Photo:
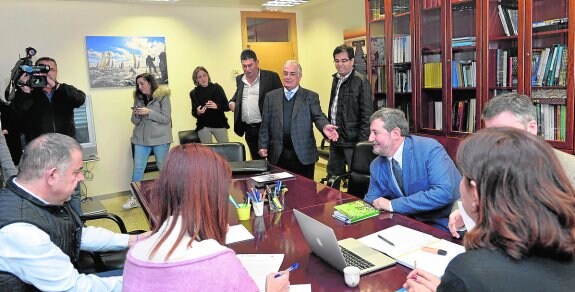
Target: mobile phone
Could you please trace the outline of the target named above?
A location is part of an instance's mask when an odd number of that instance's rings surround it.
[[[134,110],[142,107],[140,106],[132,106],[131,109]]]

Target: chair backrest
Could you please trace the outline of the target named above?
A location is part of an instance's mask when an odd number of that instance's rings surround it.
[[[350,167],[350,177],[348,183],[348,188],[347,193],[351,194],[358,197],[363,198],[368,190],[370,178],[370,163],[378,156],[373,153],[373,147],[371,143],[367,142],[360,142],[355,146]]]
[[[237,162],[246,160],[245,147],[243,143],[237,142],[228,142],[224,143],[202,144],[208,146],[228,160],[230,162]]]
[[[179,131],[178,134],[180,145],[191,143],[200,143],[200,140],[198,134],[195,130],[185,130],[183,131]]]

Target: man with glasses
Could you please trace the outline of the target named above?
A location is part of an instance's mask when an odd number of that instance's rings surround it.
[[[327,168],[328,177],[343,175],[346,171],[346,165],[350,166],[353,150],[358,141],[367,141],[369,137],[369,119],[373,111],[373,106],[371,88],[369,82],[365,76],[354,69],[354,48],[347,45],[339,45],[333,52],[334,63],[337,73],[333,75],[329,106],[328,119],[332,125],[336,125],[339,137],[337,141],[330,143],[330,150]],[[335,182],[334,187],[339,189],[339,182]]]
[[[78,108],[84,104],[86,97],[85,93],[71,85],[57,82],[58,67],[56,61],[50,57],[41,57],[36,61],[35,65],[46,65],[50,67],[49,73],[38,73],[47,77],[47,83],[45,87],[39,88],[32,88],[26,85],[31,77],[29,74],[24,74],[20,77],[14,100],[10,103],[9,111],[15,122],[20,124],[27,144],[38,136],[47,133],[60,133],[75,138],[74,108]],[[74,211],[81,215],[80,200],[80,191],[78,186],[75,193],[72,197],[71,205]]]
[[[265,98],[259,142],[259,156],[267,157],[270,163],[314,180],[314,165],[318,158],[318,154],[312,124],[326,136],[329,140],[337,140],[337,132],[334,125],[330,125],[320,106],[318,94],[300,86],[300,81],[302,77],[302,69],[300,64],[293,60],[287,60],[283,67],[283,88],[277,89],[268,93]]]

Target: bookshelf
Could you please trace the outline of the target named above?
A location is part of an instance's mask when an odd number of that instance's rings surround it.
[[[371,57],[371,82],[377,82],[378,90],[374,90],[374,101],[377,109],[383,106],[401,108],[407,114],[413,133],[435,138],[446,147],[449,154],[454,156],[458,145],[464,137],[482,127],[481,118],[482,106],[492,97],[503,93],[516,92],[530,96],[537,109],[539,129],[539,135],[555,147],[569,153],[573,153],[574,143],[574,76],[574,61],[575,25],[568,22],[575,17],[575,5],[565,0],[366,0],[366,16],[370,56],[381,56],[377,62]],[[376,7],[380,14],[375,14]]]

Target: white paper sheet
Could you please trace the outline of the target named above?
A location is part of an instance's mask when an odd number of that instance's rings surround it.
[[[257,285],[260,291],[265,291],[266,277],[269,273],[274,273],[278,272],[281,265],[283,261],[284,254],[238,254],[237,256],[242,264],[246,269],[254,281]]]
[[[249,240],[254,239],[254,237],[243,225],[239,224],[238,225],[230,226],[230,227],[226,235],[226,244],[229,244],[241,241]]]
[[[297,284],[295,285],[290,285],[290,287],[289,291],[292,292],[310,292],[312,291],[311,286],[311,284]]]

